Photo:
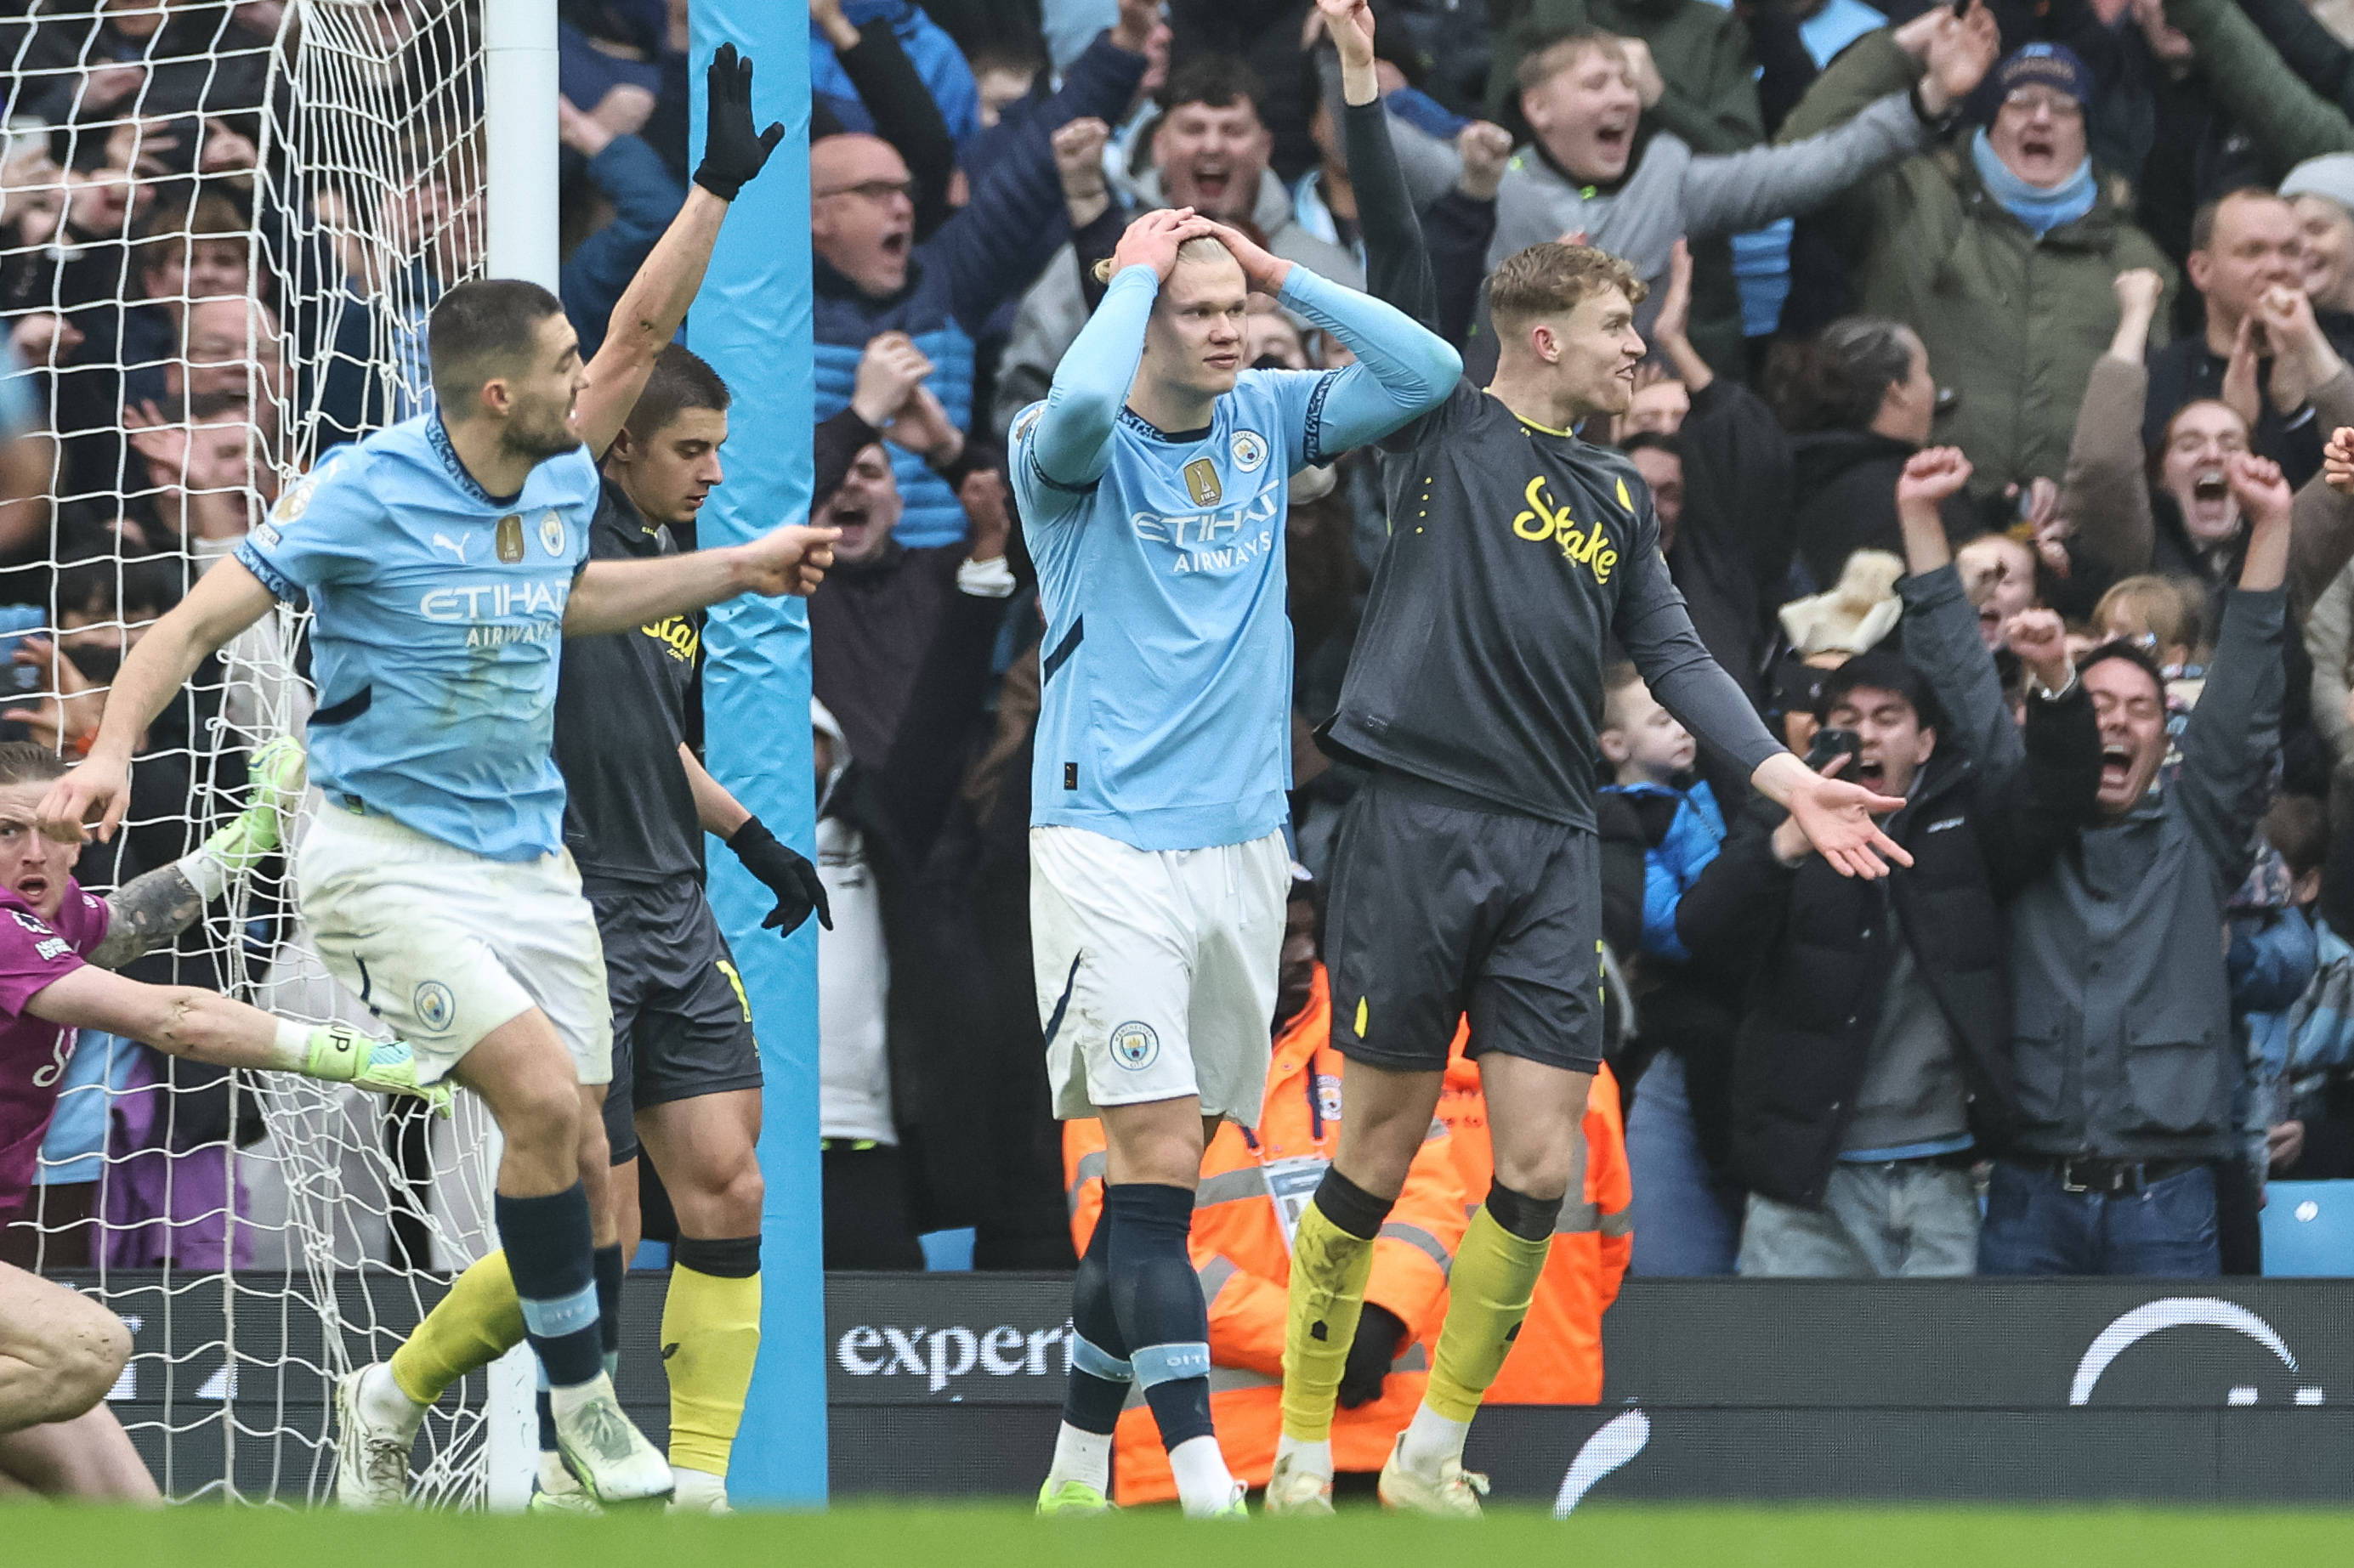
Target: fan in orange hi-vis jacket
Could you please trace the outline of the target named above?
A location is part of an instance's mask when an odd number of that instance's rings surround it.
[[[1189,1245],[1208,1305],[1212,1404],[1218,1441],[1232,1475],[1257,1489],[1269,1478],[1280,1426],[1280,1386],[1292,1228],[1337,1147],[1342,1059],[1329,1047],[1330,1005],[1325,969],[1318,963],[1306,1005],[1275,1036],[1262,1117],[1256,1136],[1225,1124],[1205,1150]],[[1469,1207],[1444,1127],[1437,1124],[1412,1163],[1401,1195],[1377,1238],[1365,1303],[1392,1314],[1405,1329],[1377,1398],[1339,1410],[1331,1434],[1336,1471],[1377,1472],[1420,1401],[1426,1378],[1429,1337],[1438,1329],[1451,1257],[1466,1228]],[[1174,1499],[1177,1491],[1150,1409],[1140,1402],[1121,1414],[1115,1436],[1115,1499],[1122,1506]],[[1101,1209],[1106,1143],[1097,1120],[1066,1122],[1064,1147],[1075,1246],[1084,1253]]]
[[[1607,1065],[1596,1068],[1572,1175],[1573,1198],[1564,1203],[1527,1317],[1486,1399],[1487,1404],[1596,1404],[1601,1396],[1605,1378],[1600,1321],[1617,1294],[1631,1255],[1630,1184],[1618,1088]],[[1436,1115],[1450,1130],[1449,1143],[1466,1194],[1486,1193],[1492,1176],[1492,1152],[1478,1066],[1464,1052],[1469,1031],[1458,1029]]]

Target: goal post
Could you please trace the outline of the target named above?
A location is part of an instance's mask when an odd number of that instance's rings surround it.
[[[558,0],[489,0],[482,10],[485,270],[489,277],[525,279],[556,292],[559,288],[561,217],[558,136]],[[535,1403],[538,1367],[528,1343],[514,1346],[489,1368],[485,1393],[484,1501],[493,1511],[519,1512],[528,1507],[539,1444]],[[494,1126],[489,1131],[488,1162],[495,1170],[500,1144]]]
[[[691,0],[692,147],[701,147],[706,110],[704,69],[724,41],[755,60],[754,124],[784,122],[786,139],[734,203],[688,323],[688,345],[712,364],[733,390],[725,483],[715,491],[698,528],[703,546],[740,542],[808,512],[812,461],[812,283],[809,219],[809,25],[803,6],[774,0]],[[810,922],[786,942],[759,926],[774,897],[725,853],[711,856],[710,895],[721,926],[740,962],[756,1021],[765,1080],[759,1157],[767,1188],[761,1236],[764,1279],[761,1348],[729,1478],[739,1502],[774,1507],[822,1506],[827,1488],[822,1210],[817,1093],[816,923]],[[709,768],[716,779],[799,851],[814,857],[809,634],[802,601],[748,598],[714,608],[706,623],[704,694]]]

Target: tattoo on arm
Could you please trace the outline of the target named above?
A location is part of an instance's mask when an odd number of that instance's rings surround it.
[[[88,956],[88,961],[104,969],[117,969],[166,942],[195,922],[203,910],[204,900],[175,864],[142,875],[107,896],[110,922],[107,935]]]

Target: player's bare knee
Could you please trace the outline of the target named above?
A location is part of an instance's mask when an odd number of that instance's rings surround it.
[[[758,1230],[765,1196],[765,1180],[758,1167],[748,1164],[740,1167],[726,1179],[714,1194],[715,1205],[726,1226],[725,1234],[732,1235],[751,1234]]]
[[[1522,1140],[1508,1150],[1500,1142],[1495,1150],[1494,1179],[1506,1187],[1527,1197],[1549,1202],[1564,1199],[1575,1164],[1574,1140],[1565,1138],[1557,1139]]]
[[[94,1303],[85,1300],[63,1319],[50,1342],[49,1374],[39,1393],[38,1423],[70,1420],[99,1404],[119,1378],[133,1351],[131,1330],[117,1316]]]

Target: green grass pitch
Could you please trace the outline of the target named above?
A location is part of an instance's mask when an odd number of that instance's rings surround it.
[[[852,1506],[822,1514],[743,1516],[727,1520],[623,1517],[598,1520],[418,1513],[378,1517],[189,1507],[161,1514],[34,1506],[9,1510],[0,1524],[0,1562],[60,1568],[80,1564],[151,1563],[174,1568],[811,1568],[818,1564],[1003,1564],[1011,1568],[1199,1568],[1220,1560],[1218,1530],[1155,1511],[1096,1521],[1044,1523],[1013,1507],[910,1504]],[[1649,1508],[1601,1506],[1558,1524],[1541,1511],[1494,1510],[1481,1525],[1454,1526],[1347,1510],[1332,1522],[1257,1520],[1246,1527],[1280,1541],[1230,1543],[1252,1561],[1289,1561],[1310,1568],[1426,1568],[1456,1563],[1518,1568],[1712,1568],[1730,1564],[1772,1567],[1987,1568],[2006,1564],[2208,1568],[2237,1563],[2323,1563],[2354,1557],[2354,1513],[2120,1509],[1993,1510]]]

